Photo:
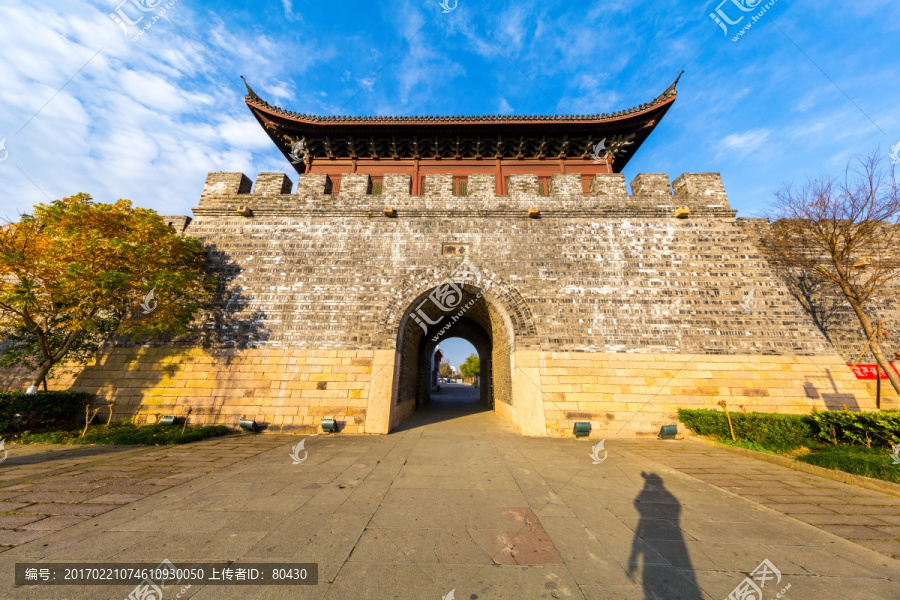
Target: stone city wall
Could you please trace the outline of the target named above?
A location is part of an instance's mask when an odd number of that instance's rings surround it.
[[[813,408],[873,408],[871,397],[771,268],[744,227],[736,221],[718,174],[684,174],[671,184],[666,174],[638,174],[629,195],[622,174],[596,175],[585,195],[579,174],[553,175],[549,195],[539,195],[537,176],[512,175],[507,196],[496,196],[493,175],[470,176],[465,197],[453,195],[450,175],[428,175],[422,195],[411,196],[409,175],[386,175],[381,194],[373,194],[368,174],[344,174],[338,195],[325,175],[304,175],[296,186],[283,174],[261,173],[254,185],[241,173],[211,173],[184,234],[201,238],[222,281],[216,307],[189,336],[133,347],[123,343],[107,350],[77,378],[75,387],[117,399],[115,411],[147,419],[158,414],[183,414],[190,406],[193,420],[232,424],[249,417],[276,429],[312,431],[324,415],[337,418],[348,432],[385,433],[411,414],[415,404],[399,402],[399,365],[418,359],[398,343],[415,299],[441,283],[466,257],[481,273],[475,289],[484,289],[496,349],[493,370],[507,369],[505,401],[495,403],[495,410],[527,435],[570,435],[574,421],[591,421],[596,437],[655,435],[661,424],[674,422],[676,407],[713,407],[723,398],[735,409],[806,412]],[[688,208],[686,218],[675,218],[680,208]],[[751,289],[756,303],[744,304]]]

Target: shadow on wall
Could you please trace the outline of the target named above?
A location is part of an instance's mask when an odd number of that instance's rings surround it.
[[[681,504],[673,494],[666,489],[662,478],[658,474],[641,472],[645,481],[644,486],[635,499],[634,504],[640,515],[628,561],[628,575],[633,579],[638,566],[638,558],[642,559],[641,577],[645,600],[701,600],[703,596],[697,583],[680,524]],[[659,560],[660,555],[666,563]]]
[[[266,314],[260,310],[246,311],[251,299],[237,282],[242,269],[226,253],[208,244],[209,269],[218,275],[219,281],[210,304],[199,312],[196,320],[185,335],[165,335],[143,342],[136,343],[124,338],[112,339],[99,351],[96,364],[84,368],[71,388],[97,394],[97,406],[103,406],[114,399],[113,417],[118,420],[139,415],[136,423],[155,422],[154,414],[184,416],[190,406],[192,421],[211,423],[221,422],[223,407],[230,398],[242,397],[241,405],[263,404],[261,400],[251,399],[260,390],[252,389],[245,390],[232,380],[239,369],[237,351],[265,343],[270,335],[265,325]],[[204,379],[216,381],[215,385],[186,390]],[[104,411],[96,418],[104,423],[109,413]],[[176,400],[177,396],[192,396],[189,402]],[[202,368],[194,369],[193,364],[203,364]],[[186,350],[207,350],[201,353]],[[230,420],[237,423],[239,415]]]
[[[852,394],[842,393],[839,391],[830,369],[824,369],[827,375],[833,391],[833,393],[820,393],[814,382],[807,380],[804,384],[804,388],[806,397],[814,400],[820,398],[828,410],[843,410],[845,409],[855,411],[860,409],[856,397]]]

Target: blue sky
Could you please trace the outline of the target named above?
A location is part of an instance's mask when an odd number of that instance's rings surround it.
[[[851,155],[900,143],[900,80],[896,69],[900,4],[885,0],[847,3],[777,0],[768,14],[734,43],[709,17],[719,3],[630,1],[585,3],[515,0],[500,2],[459,0],[454,10],[444,14],[438,0],[322,3],[309,0],[218,1],[167,0],[145,13],[120,0],[0,0],[0,141],[0,215],[13,218],[36,203],[83,191],[104,202],[123,197],[166,214],[191,214],[208,171],[242,171],[252,178],[260,171],[292,171],[246,110],[239,76],[243,74],[264,98],[292,110],[324,114],[478,114],[589,113],[619,110],[651,100],[685,68],[675,106],[625,170],[629,180],[639,172],[722,172],[732,205],[743,216],[757,216],[783,182],[840,170]],[[117,7],[141,23],[124,33],[109,16]],[[759,0],[730,0],[720,8],[733,20],[742,14],[733,3],[755,6]],[[131,39],[168,3],[167,12],[135,41]],[[152,7],[162,0],[132,0]]]
[[[440,342],[439,347],[444,355],[442,359],[458,369],[472,353],[478,355],[473,345],[465,339],[455,338],[449,338]]]

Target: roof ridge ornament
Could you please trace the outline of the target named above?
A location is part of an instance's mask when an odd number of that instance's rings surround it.
[[[667,88],[663,94],[664,96],[674,92],[676,92],[676,87],[684,73],[684,70],[681,70],[676,78],[668,88]]]
[[[256,101],[263,102],[262,100],[251,87],[243,75],[240,76],[246,87],[247,91],[246,97],[252,100]]]

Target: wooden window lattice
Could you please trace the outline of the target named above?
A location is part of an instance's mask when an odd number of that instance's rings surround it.
[[[538,182],[538,191],[539,195],[550,196],[550,178],[546,177],[539,177]]]

